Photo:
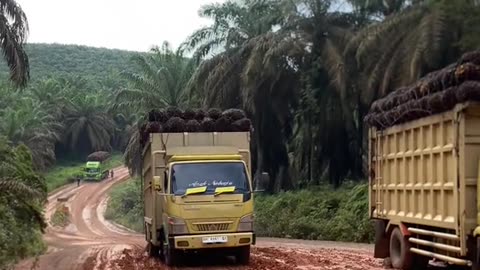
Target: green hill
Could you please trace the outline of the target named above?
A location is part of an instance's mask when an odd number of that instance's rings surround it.
[[[29,57],[31,71],[30,72],[32,82],[51,77],[80,76],[101,84],[107,79],[121,71],[126,70],[132,70],[133,66],[130,61],[131,57],[139,52],[126,51],[114,49],[98,48],[76,45],[46,44],[26,44],[26,50]],[[0,75],[2,79],[8,77],[8,70],[5,63],[0,63]]]

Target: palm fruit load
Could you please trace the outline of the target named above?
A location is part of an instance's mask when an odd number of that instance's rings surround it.
[[[170,107],[166,109],[156,110],[150,111],[147,116],[147,122],[140,127],[141,141],[142,148],[148,139],[150,133],[172,133],[195,132],[246,132],[251,131],[251,121],[246,116],[245,111],[238,109],[229,109],[224,111],[213,108],[206,111],[201,109],[187,109],[183,111],[175,107]]]
[[[468,101],[480,101],[480,51],[472,51],[464,54],[457,62],[437,71],[428,74],[410,86],[397,89],[386,96],[373,102],[369,111],[365,118],[365,122],[369,125],[381,130],[397,124],[399,124],[446,111],[452,109],[456,104]]]
[[[102,162],[110,158],[110,154],[109,152],[101,151],[96,151],[98,152],[94,152],[87,156],[87,161],[98,161]]]

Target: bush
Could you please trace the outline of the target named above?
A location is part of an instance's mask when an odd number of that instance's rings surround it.
[[[52,215],[51,219],[51,223],[55,226],[63,227],[67,226],[70,222],[70,216],[68,208],[63,204],[60,204],[57,208],[54,214]]]
[[[106,218],[126,227],[138,232],[143,232],[144,229],[143,224],[143,202],[141,198],[141,188],[139,179],[131,179],[113,188],[110,193],[110,197],[105,215]]]
[[[285,192],[277,195],[257,196],[255,203],[255,228],[258,235],[268,237],[280,237],[316,240],[323,240],[353,242],[371,242],[373,238],[373,229],[368,218],[368,186],[364,184],[349,188],[345,188],[338,190],[334,190],[327,188],[316,188],[308,190]]]
[[[285,192],[277,195],[255,196],[255,229],[258,236],[273,237],[352,242],[372,242],[374,233],[373,228],[368,217],[368,184],[364,184],[337,190],[321,187],[317,187],[307,190]],[[107,218],[127,227],[139,232],[143,232],[143,203],[140,197],[140,184],[138,180],[133,180],[120,185],[112,190],[106,214]]]

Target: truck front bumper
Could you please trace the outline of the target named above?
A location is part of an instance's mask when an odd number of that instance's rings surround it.
[[[251,245],[255,245],[255,234],[251,232],[243,232],[241,233],[229,233],[211,234],[191,235],[173,236],[169,238],[169,244],[173,246],[177,249],[194,249],[217,248],[222,248],[237,247]],[[204,243],[204,237],[215,237],[217,236],[223,236],[227,237],[226,242],[222,243]]]

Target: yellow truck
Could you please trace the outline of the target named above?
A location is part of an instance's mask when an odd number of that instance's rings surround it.
[[[369,130],[369,213],[371,218],[375,219],[375,258],[390,258],[394,267],[400,269],[423,269],[431,258],[452,264],[465,266],[475,270],[479,269],[480,205],[478,199],[480,192],[480,104],[475,102],[458,103],[452,110],[392,126],[380,131],[372,126]]]
[[[256,243],[253,225],[253,196],[251,175],[250,140],[250,132],[205,132],[185,133],[151,133],[143,151],[142,181],[143,185],[145,238],[148,244],[148,251],[151,256],[163,256],[167,265],[176,265],[179,255],[203,251],[212,251],[216,254],[234,255],[239,264],[248,264],[250,256],[250,246]],[[266,175],[262,181],[268,181]]]

